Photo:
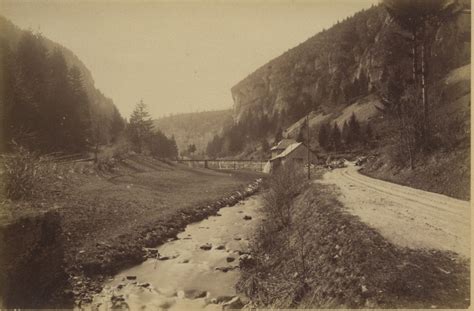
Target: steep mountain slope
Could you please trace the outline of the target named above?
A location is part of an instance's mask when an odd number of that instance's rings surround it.
[[[246,135],[244,142],[230,129],[220,138],[221,154],[237,154],[254,149],[264,134],[267,141],[279,136],[281,128],[284,136],[306,140],[306,119],[310,126],[310,147],[324,158],[328,156],[349,156],[364,153],[375,155],[367,164],[366,173],[376,177],[465,199],[469,198],[470,163],[470,55],[471,35],[470,2],[465,0],[452,1],[451,13],[434,22],[424,24],[423,49],[418,39],[418,67],[412,56],[413,41],[411,33],[403,30],[381,4],[362,11],[323,31],[259,68],[231,89],[234,102],[234,129],[245,129],[249,119],[257,120],[263,116],[271,121],[272,127],[263,127],[258,131],[243,131]],[[421,62],[426,73],[426,110],[422,101],[417,98],[413,76],[413,65],[417,67],[417,77],[421,76]],[[355,129],[346,125],[354,114],[358,122],[357,139],[351,138]],[[425,63],[419,60],[420,49],[425,51]],[[225,149],[225,145],[231,145],[236,143],[241,149]],[[327,146],[319,146],[320,140]],[[269,155],[260,151],[260,156]]]
[[[81,74],[81,81],[87,95],[91,104],[92,113],[96,115],[100,115],[102,120],[110,127],[115,120],[121,121],[121,117],[119,112],[112,100],[104,95],[100,90],[96,89],[93,77],[91,73],[81,60],[70,50],[58,43],[54,42],[43,36],[41,36],[41,41],[49,54],[56,50],[60,51],[64,58],[68,67],[70,68],[74,66],[78,68]],[[26,32],[15,25],[7,19],[0,15],[0,43],[3,49],[7,49],[11,51],[16,51],[22,37]],[[6,61],[2,58],[0,58],[2,65],[7,66],[2,62]]]
[[[234,118],[238,123],[249,110],[254,114],[265,114],[269,116],[279,113],[283,116],[280,121],[284,127],[290,125],[310,111],[320,112],[324,114],[334,113],[335,118],[346,107],[361,98],[377,93],[383,88],[388,78],[389,70],[385,60],[388,54],[400,53],[399,66],[410,68],[409,57],[402,57],[408,55],[410,49],[407,42],[408,34],[400,30],[383,7],[379,5],[358,13],[351,17],[316,35],[261,67],[232,88],[235,114]],[[430,60],[430,76],[432,81],[436,81],[451,70],[470,62],[470,14],[459,14],[457,17],[444,23],[436,33],[430,34],[433,38]]]
[[[437,104],[433,106],[432,125],[436,132],[435,143],[439,146],[438,150],[420,158],[413,170],[397,163],[393,156],[393,147],[389,144],[383,145],[375,151],[378,155],[370,159],[364,169],[364,173],[374,177],[406,185],[425,190],[444,194],[464,200],[469,200],[471,188],[470,183],[471,176],[470,171],[470,139],[471,133],[470,129],[471,93],[470,87],[471,79],[471,68],[470,64],[455,69],[446,75],[436,86],[440,93],[440,99]],[[393,138],[389,137],[385,131],[388,127],[386,122],[379,120],[377,125],[381,129],[380,134],[388,140]]]
[[[232,110],[221,110],[219,111],[207,111],[203,112],[179,114],[154,120],[154,124],[156,128],[160,129],[163,133],[169,137],[174,136],[180,151],[186,150],[188,145],[193,144],[196,146],[196,154],[202,154],[206,149],[207,144],[212,140],[214,136],[220,134],[223,128],[227,125],[232,123]]]

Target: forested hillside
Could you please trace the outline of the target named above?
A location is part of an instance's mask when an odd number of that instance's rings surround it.
[[[385,120],[395,119],[394,102],[398,100],[390,96],[397,92],[402,93],[410,87],[413,61],[412,52],[412,35],[393,18],[382,4],[357,13],[353,16],[337,23],[332,27],[319,33],[259,68],[231,89],[234,102],[234,125],[226,130],[219,138],[218,147],[212,150],[217,154],[224,155],[241,153],[250,145],[257,143],[264,137],[271,143],[283,128],[283,133],[294,137],[298,137],[305,116],[312,111],[315,121],[310,125],[316,128],[313,137],[317,137],[322,122],[333,128],[333,120],[338,124],[338,131],[342,132],[344,126],[354,113],[359,123],[375,122],[376,117],[385,109]],[[439,92],[434,85],[438,85],[450,71],[470,63],[470,15],[461,13],[463,9],[470,8],[469,1],[451,2],[450,15],[438,18],[436,22],[426,24],[423,31],[423,36],[416,39],[423,42],[425,61],[426,83],[433,92],[427,94],[427,101],[435,107],[440,99]],[[255,123],[259,125],[258,130],[249,130],[246,135],[236,135],[235,132],[241,132],[240,128],[248,128],[248,123]],[[264,122],[254,120],[269,120],[270,126],[266,126]],[[314,148],[318,147],[318,140],[312,142]],[[291,127],[299,119],[299,125]]]
[[[69,50],[37,33],[21,30],[9,21],[0,16],[0,54],[1,76],[0,91],[1,145],[1,150],[8,150],[14,142],[42,152],[83,152],[97,145],[114,141],[125,126],[125,122],[110,98],[105,97],[94,85],[94,81],[89,71],[79,59]]]
[[[206,146],[213,138],[215,136],[221,133],[223,128],[232,124],[232,110],[222,110],[218,111],[208,111],[193,113],[187,113],[174,115],[154,120],[154,126],[160,130],[169,137],[174,136],[179,150],[186,155],[188,147],[194,145],[196,150],[190,153],[193,154],[201,154],[206,151]]]

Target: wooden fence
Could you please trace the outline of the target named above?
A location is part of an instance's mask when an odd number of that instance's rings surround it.
[[[194,167],[214,169],[237,170],[249,170],[262,172],[265,165],[267,161],[249,160],[223,160],[201,159],[198,160],[195,159],[191,160],[177,160],[176,163],[184,163],[190,167]]]

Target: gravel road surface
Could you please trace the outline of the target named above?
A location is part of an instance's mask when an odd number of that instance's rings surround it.
[[[424,191],[364,176],[358,172],[359,168],[353,165],[347,167],[333,170],[323,175],[323,180],[318,182],[337,185],[339,192],[339,199],[350,213],[359,216],[361,220],[378,231],[395,244],[412,248],[418,248],[435,249],[452,251],[466,258],[470,258],[470,203],[443,195]]]

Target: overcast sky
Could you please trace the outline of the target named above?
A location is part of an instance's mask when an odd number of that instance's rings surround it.
[[[265,2],[213,2],[209,1],[193,2],[123,1],[118,2],[92,1],[19,1],[0,0],[0,12],[21,28],[39,29],[47,37],[72,50],[92,72],[97,87],[115,102],[122,114],[128,117],[135,104],[142,98],[154,118],[171,113],[200,111],[231,108],[233,103],[230,92],[231,87],[262,65],[312,36],[324,28],[328,28],[336,22],[374,4],[378,0],[345,0]]]

